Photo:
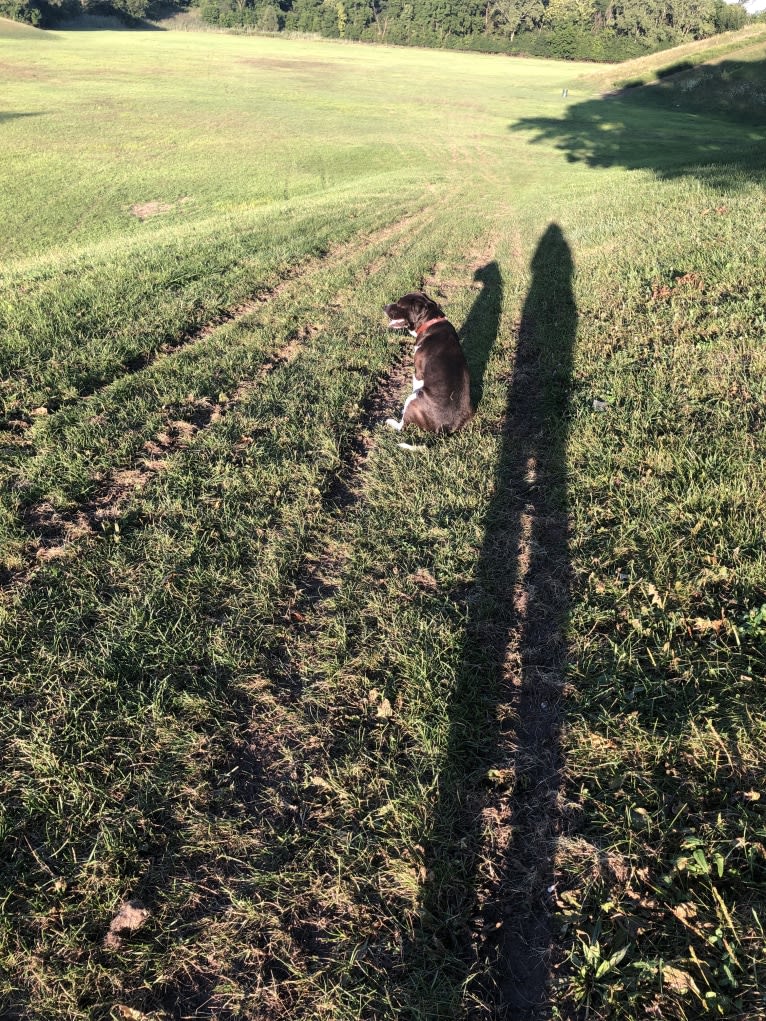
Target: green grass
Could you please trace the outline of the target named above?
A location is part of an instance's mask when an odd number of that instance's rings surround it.
[[[766,672],[765,444],[763,127],[722,121],[683,107],[598,98],[583,65],[203,33],[20,33],[0,22],[2,263],[0,267],[1,530],[0,665],[2,676],[0,1014],[28,1018],[401,1018],[527,1017],[518,992],[539,994],[552,1018],[759,1018],[764,1008],[763,678]],[[434,292],[462,333],[480,409],[467,431],[408,453],[382,425],[409,388],[411,345],[383,330],[381,305],[417,285]],[[141,927],[104,942],[122,902],[133,898],[150,912]],[[158,203],[142,221],[130,207]]]
[[[762,24],[756,23],[743,29],[717,35],[707,39],[690,42],[674,48],[624,62],[618,65],[599,69],[588,76],[588,81],[604,90],[635,87],[657,81],[672,75],[679,69],[695,67],[704,64],[715,64],[732,55],[739,59],[749,59],[749,52],[752,47],[762,46],[765,34]],[[709,89],[708,100],[715,103],[716,95]]]

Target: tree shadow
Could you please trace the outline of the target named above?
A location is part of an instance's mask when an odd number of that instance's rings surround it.
[[[482,401],[484,378],[489,357],[497,336],[503,293],[502,276],[497,262],[493,261],[475,270],[474,279],[482,284],[482,289],[471,309],[459,333],[469,367],[471,378],[471,398],[475,409]]]
[[[751,181],[762,181],[766,173],[766,62],[725,61],[715,65],[678,66],[655,83],[627,82],[621,92],[572,104],[563,118],[543,117],[523,118],[508,127],[514,133],[528,133],[532,144],[548,144],[565,153],[568,162],[582,162],[591,167],[621,166],[629,169],[652,170],[661,178],[692,176],[716,188],[733,188]]]
[[[63,20],[56,23],[56,30],[71,32],[93,32],[110,31],[133,32],[166,32],[166,28],[144,18],[121,17],[115,14],[94,12]]]
[[[42,115],[48,111],[19,112],[0,111],[0,123],[16,119],[35,117]]]
[[[424,934],[451,949],[450,959],[460,961],[459,973],[448,976],[451,985],[467,989],[469,1018],[475,1003],[476,1016],[522,1021],[546,1017],[552,948],[547,891],[554,883],[554,857],[559,827],[561,701],[566,663],[569,572],[566,477],[567,411],[578,317],[572,289],[573,264],[570,249],[560,227],[552,222],[544,232],[531,263],[532,279],[520,323],[492,501],[486,514],[484,538],[469,607],[462,657],[449,714],[450,733],[427,855],[428,877],[422,904]],[[472,923],[459,930],[456,920],[468,918]]]

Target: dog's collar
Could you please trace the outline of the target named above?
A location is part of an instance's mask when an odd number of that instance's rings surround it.
[[[416,337],[420,337],[423,332],[433,325],[440,322],[445,321],[447,317],[441,316],[429,320],[417,327],[416,331]]]

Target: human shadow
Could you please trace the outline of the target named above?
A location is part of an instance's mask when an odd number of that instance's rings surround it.
[[[561,767],[561,703],[566,665],[569,574],[566,465],[568,400],[578,316],[572,289],[573,260],[561,227],[552,222],[541,237],[531,264],[532,278],[521,318],[513,367],[508,378],[506,411],[492,497],[484,523],[484,539],[470,597],[460,666],[449,711],[450,731],[432,832],[426,851],[428,878],[422,902],[423,935],[450,950],[449,961],[460,961],[457,974],[446,975],[451,986],[466,989],[466,1016],[489,1016],[507,1021],[531,1021],[550,1016],[547,1008],[552,946],[547,890],[553,885],[555,852],[560,822],[557,807]]]
[[[482,288],[459,332],[471,377],[471,398],[475,409],[482,401],[486,368],[497,335],[503,294],[502,276],[497,262],[493,261],[477,269],[474,274],[474,281],[481,282]]]
[[[716,188],[736,188],[751,180],[762,181],[766,175],[766,62],[726,61],[716,65],[677,66],[672,74],[666,72],[656,83],[625,82],[622,91],[570,105],[563,117],[528,117],[511,124],[508,130],[528,135],[532,144],[550,144],[564,153],[569,162],[582,162],[591,167],[621,166],[628,169],[652,170],[661,178],[692,176]]]

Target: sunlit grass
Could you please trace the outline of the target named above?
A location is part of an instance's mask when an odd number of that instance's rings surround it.
[[[631,1021],[648,1009],[661,1018],[759,1017],[762,1010],[764,834],[760,786],[766,749],[762,712],[766,638],[763,469],[766,375],[763,267],[765,233],[760,129],[599,100],[577,65],[316,42],[173,33],[13,33],[0,23],[3,256],[0,299],[2,581],[0,667],[5,683],[0,821],[5,899],[0,921],[0,1003],[11,1018],[434,1018],[495,1017],[497,902],[510,897],[514,914],[552,913],[550,1014]],[[411,348],[382,329],[382,303],[420,285],[431,290],[463,333],[481,403],[470,429],[405,453],[380,423],[404,398],[384,381]],[[517,700],[520,673],[550,664],[529,636],[558,599],[546,636],[564,650],[565,663],[542,678],[539,698],[562,716],[548,731],[561,759],[540,826],[558,834],[552,860],[530,865],[528,851],[544,844],[518,813],[532,796],[523,704]],[[140,928],[103,942],[122,902],[135,898],[150,912]],[[546,338],[536,363],[518,361],[533,338]],[[562,265],[540,264],[552,230]],[[539,395],[540,407],[518,412],[526,391]],[[537,469],[513,458],[537,448]],[[134,204],[155,203],[139,220]]]

